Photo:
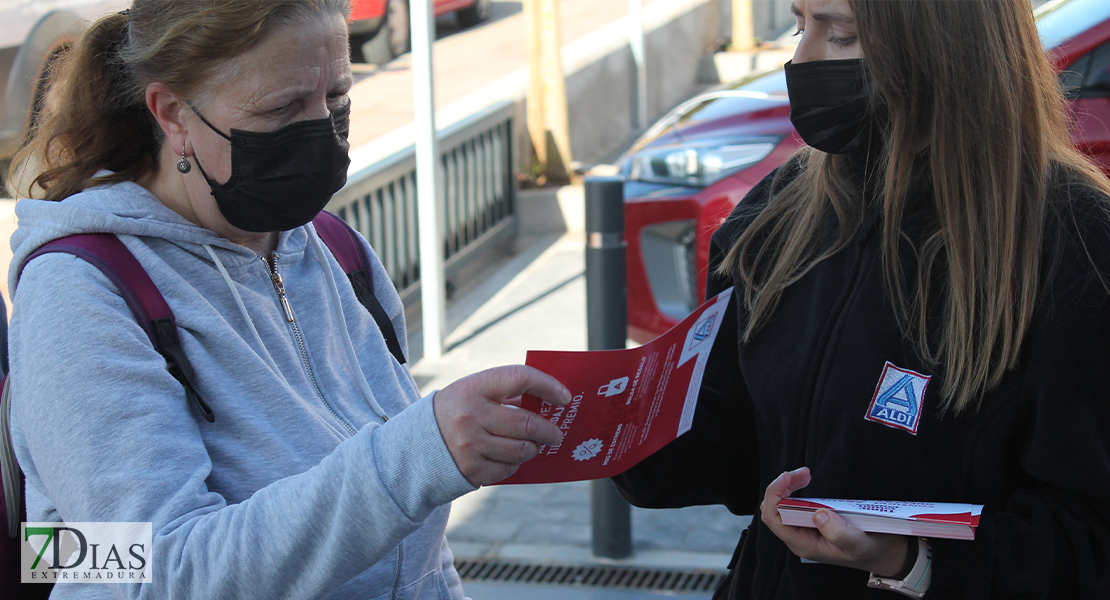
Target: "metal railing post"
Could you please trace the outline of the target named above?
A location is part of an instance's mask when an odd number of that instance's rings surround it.
[[[416,164],[420,259],[421,305],[423,337],[423,357],[432,360],[440,358],[444,349],[446,296],[443,249],[444,229],[441,216],[440,195],[442,178],[439,172],[440,151],[438,138],[436,134],[432,45],[435,39],[434,14],[430,0],[416,0],[409,3],[410,8],[415,121],[417,130],[416,143]]]
[[[586,269],[588,350],[622,349],[626,347],[627,331],[627,309],[625,267],[623,180],[615,177],[589,177],[585,179],[586,223]],[[632,556],[630,507],[620,496],[609,479],[591,481],[592,549],[595,556],[616,559]]]
[[[381,259],[407,309],[421,301],[421,254],[427,252],[435,263],[436,248],[421,248],[419,228],[435,223],[423,218],[438,212],[436,231],[427,239],[439,239],[443,276],[438,281],[446,282],[507,243],[516,235],[514,199],[513,139],[517,108],[514,102],[504,101],[477,112],[437,132],[438,162],[423,153],[418,161],[416,144],[406,145],[394,142],[373,161],[357,158],[348,172],[347,184],[331,200],[325,208],[344,219],[364,236]],[[469,229],[471,211],[468,204],[472,189],[478,193],[475,203],[482,217]],[[428,175],[435,175],[437,192],[417,192],[418,185],[427,185]],[[425,131],[433,131],[430,108],[417,114],[430,120]],[[423,136],[424,143],[433,141],[430,136]],[[433,207],[427,201],[434,198],[438,201]],[[416,167],[418,162],[435,168]]]

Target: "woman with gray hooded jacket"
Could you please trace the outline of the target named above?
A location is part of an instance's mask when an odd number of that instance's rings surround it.
[[[505,367],[472,375],[422,399],[406,366],[397,361],[311,221],[346,180],[350,76],[345,3],[341,0],[136,0],[130,10],[96,22],[63,61],[40,127],[12,168],[34,199],[20,200],[9,284],[15,300],[11,331],[12,433],[19,463],[26,476],[27,521],[152,523],[151,578],[143,584],[56,584],[53,598],[462,598],[461,588],[444,535],[449,501],[482,485],[499,481],[560,436],[554,426],[512,405],[526,391],[562,405],[570,395],[556,380],[524,366]],[[182,347],[195,373],[193,385],[216,416],[208,423],[155,350],[115,285],[92,264],[69,254],[46,254],[22,264],[43,244],[74,233],[115,233],[149,274],[175,315]],[[369,246],[375,274],[373,288],[404,345],[403,305]]]

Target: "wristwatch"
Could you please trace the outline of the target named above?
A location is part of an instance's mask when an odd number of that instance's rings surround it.
[[[889,578],[877,576],[872,572],[868,581],[868,587],[893,591],[912,598],[923,598],[931,581],[931,547],[925,538],[917,538],[917,545],[911,545],[911,554],[917,554],[908,572],[904,569],[901,573]]]

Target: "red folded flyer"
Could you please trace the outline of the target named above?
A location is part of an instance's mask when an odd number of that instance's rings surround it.
[[[983,509],[982,505],[955,503],[799,498],[785,498],[777,504],[784,525],[815,528],[812,517],[818,509],[828,509],[843,517],[845,521],[863,531],[948,539],[973,540]]]
[[[526,363],[555,377],[573,393],[572,403],[562,407],[549,405],[530,395],[522,398],[522,407],[534,411],[558,426],[564,432],[560,446],[543,446],[536,458],[523,464],[515,474],[499,483],[504,484],[546,483],[607,478],[621,473],[690,429],[705,366],[732,292],[730,288],[704,304],[670,330],[648,344],[632,349],[582,352],[566,351],[528,351]]]

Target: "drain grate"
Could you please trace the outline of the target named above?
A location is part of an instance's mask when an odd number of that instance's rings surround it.
[[[461,560],[454,563],[462,581],[483,581],[566,585],[660,591],[714,591],[727,573],[719,570],[675,570],[599,565],[584,566],[548,565],[478,560]]]

